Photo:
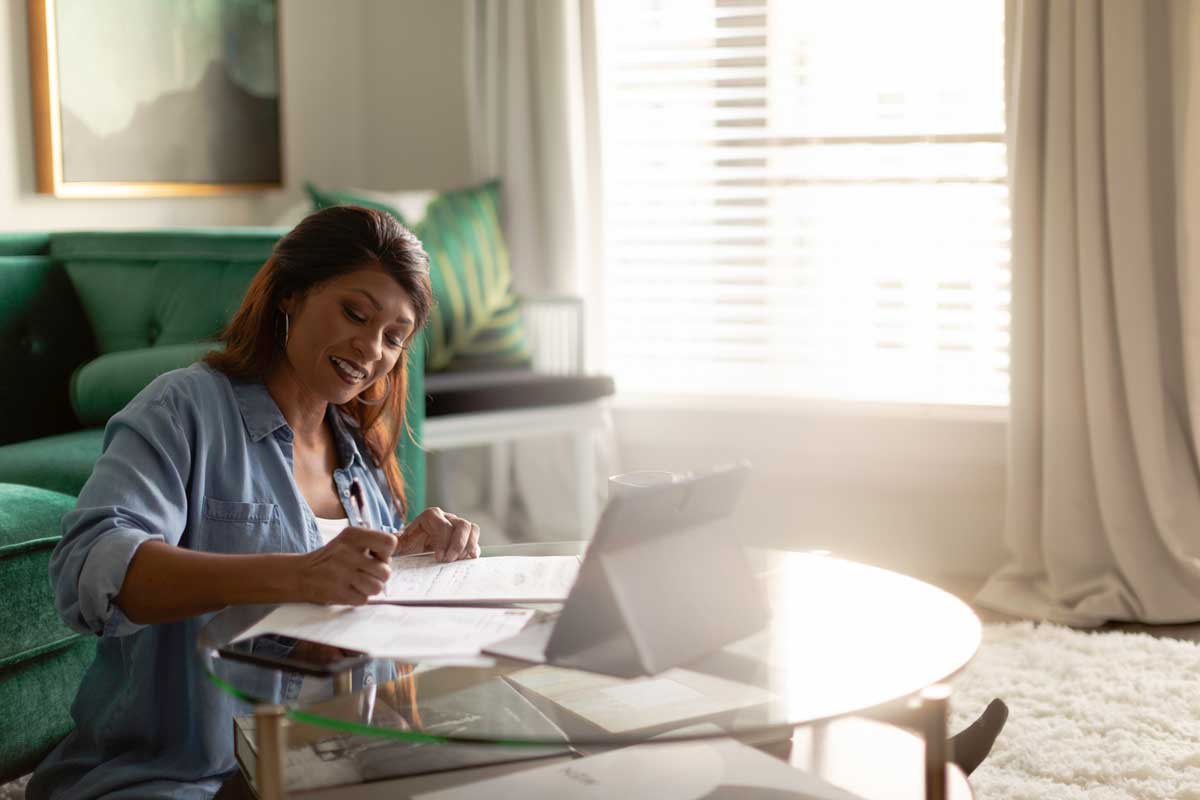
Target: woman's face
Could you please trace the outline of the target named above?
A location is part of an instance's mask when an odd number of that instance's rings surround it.
[[[285,301],[282,308],[290,316],[285,355],[299,383],[317,398],[336,405],[348,402],[377,380],[381,380],[393,369],[414,329],[415,316],[411,299],[405,290],[378,265],[370,265],[338,277],[312,288],[304,297]]]

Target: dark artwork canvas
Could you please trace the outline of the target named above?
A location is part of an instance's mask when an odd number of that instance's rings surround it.
[[[281,179],[280,120],[276,0],[53,0],[63,182],[152,182],[230,184],[278,184]]]

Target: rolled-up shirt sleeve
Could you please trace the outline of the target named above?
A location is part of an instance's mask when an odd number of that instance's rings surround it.
[[[128,635],[143,627],[128,620],[113,601],[120,592],[129,565],[139,545],[153,539],[178,545],[188,520],[188,484],[193,450],[175,407],[165,400],[138,397],[107,423],[102,454],[80,494],[75,508],[63,518],[63,537],[52,554],[49,572],[59,614],[69,626],[81,632],[114,636]]]

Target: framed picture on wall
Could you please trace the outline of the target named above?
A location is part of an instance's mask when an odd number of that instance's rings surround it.
[[[278,22],[277,0],[28,0],[32,95],[35,126],[38,191],[64,197],[165,196],[212,194],[279,187],[282,183]]]

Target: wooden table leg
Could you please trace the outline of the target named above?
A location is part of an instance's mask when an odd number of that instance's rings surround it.
[[[944,684],[936,684],[927,688],[920,693],[922,724],[925,754],[925,768],[924,772],[926,800],[946,800],[946,767],[949,756],[947,738],[947,720],[948,702],[951,691],[950,687]]]
[[[264,704],[256,707],[255,712],[257,748],[257,767],[256,771],[259,800],[283,800],[286,796],[286,787],[284,771],[286,748],[285,707],[281,705]]]

